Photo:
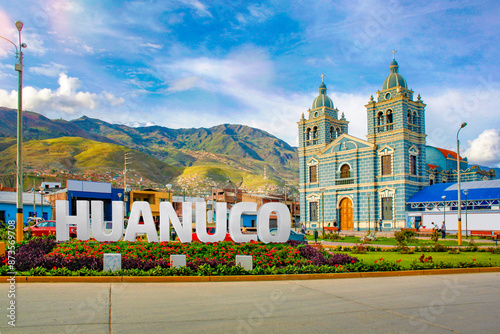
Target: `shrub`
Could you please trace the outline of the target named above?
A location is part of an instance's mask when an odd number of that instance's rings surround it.
[[[437,252],[445,252],[449,250],[449,247],[446,246],[438,243],[435,243],[433,247],[432,245],[432,251]]]
[[[367,251],[367,246],[364,244],[356,244],[356,245],[352,247],[352,251],[350,251],[354,254],[365,254]]]
[[[471,239],[469,242],[468,246],[465,249],[465,251],[468,251],[473,252],[478,251],[478,247],[475,242]]]
[[[52,251],[56,244],[55,240],[46,238],[34,238],[28,242],[20,245],[16,253],[16,261],[15,266],[16,270],[22,271],[37,267],[44,266],[44,262],[45,260],[44,256]]]
[[[435,231],[434,229],[431,235],[431,240],[436,243],[437,243],[437,242],[439,238],[439,234],[438,230],[435,229]]]

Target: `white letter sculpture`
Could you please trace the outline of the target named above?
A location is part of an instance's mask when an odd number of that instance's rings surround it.
[[[133,203],[127,228],[124,239],[126,241],[136,241],[137,233],[146,233],[149,242],[159,242],[158,237],[153,218],[150,206],[148,202],[141,201],[137,201]],[[144,224],[139,224],[141,213],[143,218]]]
[[[112,229],[110,233],[105,233],[104,226],[104,218],[103,201],[91,201],[91,208],[92,230],[93,237],[98,241],[103,242],[114,242],[118,241],[123,237],[124,225],[123,209],[124,207],[122,201],[112,201]]]
[[[219,242],[224,240],[226,234],[227,228],[227,203],[223,202],[216,202],[216,223],[215,232],[212,236],[207,233],[206,222],[206,202],[196,202],[196,232],[199,239],[201,243],[214,242]]]
[[[192,240],[192,202],[182,202],[182,225],[170,202],[161,202],[159,207],[160,215],[160,241],[170,241],[169,224],[171,223],[179,238],[182,243],[190,243]]]
[[[252,240],[257,241],[257,234],[243,234],[241,231],[241,225],[240,221],[242,213],[247,212],[257,212],[257,204],[248,202],[241,202],[234,205],[231,210],[229,216],[229,232],[233,241],[239,243],[243,243],[248,242]]]
[[[285,204],[276,202],[270,202],[272,203],[267,203],[261,206],[257,214],[257,230],[258,236],[261,241],[265,243],[284,243],[289,239],[291,228],[289,221],[290,217],[290,213],[288,208]],[[271,235],[270,230],[269,217],[273,211],[277,214],[277,231],[275,235]]]
[[[61,201],[57,200],[56,203],[56,241],[65,241],[69,240],[69,224],[75,224],[77,229],[77,238],[80,240],[87,240],[90,238],[89,231],[89,205],[88,201],[77,201],[77,216],[69,216],[69,201]]]

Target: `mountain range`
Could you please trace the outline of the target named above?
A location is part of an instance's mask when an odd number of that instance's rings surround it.
[[[214,185],[232,187],[236,185],[246,189],[256,191],[283,186],[285,180],[295,184],[298,180],[298,160],[297,149],[276,137],[264,131],[242,125],[224,124],[208,128],[173,129],[159,126],[135,127],[119,124],[113,124],[84,116],[74,120],[52,119],[26,110],[23,114],[23,164],[26,170],[62,170],[72,173],[81,173],[91,170],[97,172],[118,173],[123,170],[125,153],[131,153],[129,168],[136,174],[149,180],[158,185],[163,185],[167,182],[190,188]],[[0,108],[0,174],[14,174],[15,168],[17,113],[16,109]]]

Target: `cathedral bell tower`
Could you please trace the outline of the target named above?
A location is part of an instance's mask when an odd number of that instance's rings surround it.
[[[326,93],[327,88],[323,80],[325,75],[322,75],[322,82],[319,87],[319,94],[312,103],[312,108],[308,110],[308,115],[307,119],[302,115],[301,119],[298,123],[299,127],[299,147],[305,147],[314,146],[321,145],[325,146],[342,134],[348,132],[348,122],[342,112],[340,120],[338,117],[339,110],[335,108],[331,99]]]
[[[376,145],[376,152],[374,164],[375,180],[380,187],[379,195],[382,206],[382,218],[389,216],[384,213],[386,209],[406,206],[406,202],[412,194],[424,187],[427,183],[426,143],[425,120],[425,105],[419,95],[414,101],[414,91],[408,88],[407,82],[399,72],[399,66],[394,56],[396,51],[393,51],[393,59],[390,65],[390,73],[384,81],[382,86],[382,90],[378,91],[376,100],[371,96],[370,101],[365,105],[367,112],[368,141]],[[394,217],[398,220],[402,219],[400,212]]]

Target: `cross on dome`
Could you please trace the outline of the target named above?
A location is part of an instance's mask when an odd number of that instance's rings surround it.
[[[324,78],[325,76],[322,72],[321,79],[322,77],[322,82],[324,82]]]
[[[395,54],[397,51],[393,49],[391,53],[393,54],[393,60],[395,60]]]

